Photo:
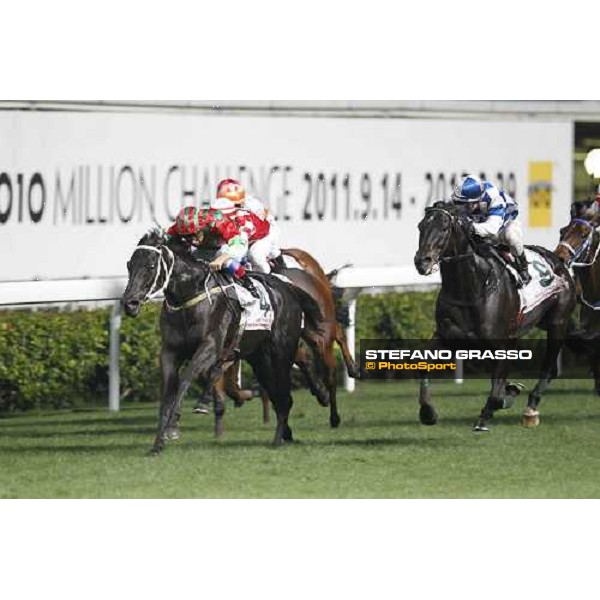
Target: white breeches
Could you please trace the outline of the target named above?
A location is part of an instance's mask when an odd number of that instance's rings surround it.
[[[522,227],[521,222],[517,219],[513,219],[507,223],[505,227],[501,231],[498,236],[499,241],[509,246],[514,256],[520,256],[524,252]]]
[[[269,235],[251,244],[248,255],[253,270],[265,273],[270,273],[269,259],[277,258],[281,253],[278,241],[277,228],[272,226]]]

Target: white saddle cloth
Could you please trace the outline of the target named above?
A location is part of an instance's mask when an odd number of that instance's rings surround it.
[[[520,313],[525,314],[531,311],[537,307],[547,299],[558,292],[568,287],[568,282],[563,278],[556,275],[553,271],[552,265],[541,255],[531,250],[526,248],[525,253],[528,264],[528,270],[532,279],[527,285],[519,289],[520,303]],[[516,270],[509,264],[508,268],[515,280],[520,283],[520,279]]]
[[[270,330],[274,319],[274,311],[267,291],[261,282],[253,280],[254,285],[260,295],[260,300],[256,298],[246,289],[237,283],[234,287],[239,301],[243,309],[242,318],[244,329],[249,331],[256,330]]]

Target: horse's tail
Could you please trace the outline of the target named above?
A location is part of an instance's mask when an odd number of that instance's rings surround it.
[[[295,298],[298,302],[304,314],[305,323],[305,327],[309,328],[317,332],[321,332],[321,324],[323,320],[323,316],[320,308],[317,302],[307,292],[292,284],[288,285]]]
[[[344,269],[353,266],[349,263],[348,263],[340,267],[331,271],[326,275],[332,292],[335,303],[336,321],[345,328],[348,328],[350,324],[349,309],[348,303],[343,300],[343,296],[344,292],[343,288],[336,286],[333,282],[338,273]]]

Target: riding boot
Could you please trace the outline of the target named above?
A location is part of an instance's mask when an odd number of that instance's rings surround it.
[[[250,292],[252,296],[259,300],[261,299],[258,291],[250,277],[246,276],[238,279],[238,282],[246,289]]]
[[[529,274],[527,261],[524,251],[521,255],[515,258],[515,264],[520,277],[524,286],[528,284],[531,280],[531,275]]]

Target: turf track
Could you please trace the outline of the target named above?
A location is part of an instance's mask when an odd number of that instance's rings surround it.
[[[217,443],[212,435],[212,417],[192,415],[186,406],[182,441],[171,444],[164,455],[154,458],[147,456],[156,426],[156,406],[130,406],[114,416],[103,410],[79,410],[13,415],[0,420],[0,498],[90,498],[290,497],[363,498],[443,497],[447,498],[600,497],[600,399],[591,394],[591,381],[556,381],[541,405],[541,426],[533,431],[520,427],[521,396],[512,410],[499,412],[490,434],[473,434],[470,429],[485,396],[485,382],[434,384],[440,424],[428,428],[417,424],[416,383],[359,383],[355,394],[340,393],[339,404],[343,422],[338,430],[329,430],[326,411],[304,392],[298,392],[290,423],[299,442],[279,449],[270,447],[274,425],[262,426],[259,405],[256,400],[239,410],[228,404],[225,439]]]

